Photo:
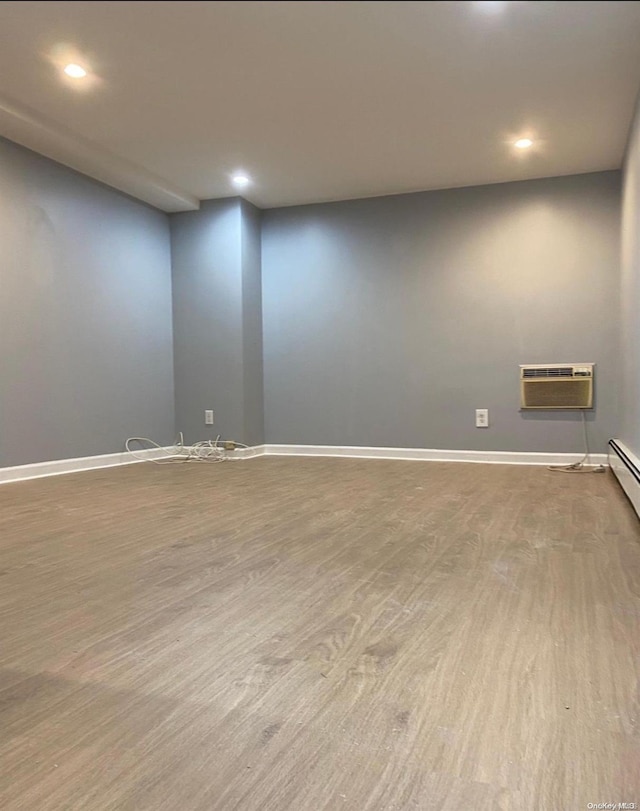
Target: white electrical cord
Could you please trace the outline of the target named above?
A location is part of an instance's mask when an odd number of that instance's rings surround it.
[[[224,447],[220,445],[220,434],[213,440],[204,440],[189,446],[185,445],[183,435],[180,431],[172,447],[164,447],[149,438],[137,437],[132,437],[126,440],[125,446],[128,453],[138,460],[160,465],[171,464],[181,464],[187,462],[207,462],[211,463],[224,462],[229,458]],[[160,450],[165,455],[157,460],[142,454],[141,451],[150,449],[144,445]],[[248,448],[245,444],[234,441],[234,448]],[[137,451],[131,447],[132,442],[138,444],[143,447]]]
[[[606,467],[602,465],[592,467],[588,465],[590,454],[586,419],[584,410],[581,411],[585,452],[582,458],[578,461],[568,465],[560,466],[550,466],[548,469],[555,472],[578,473],[602,473],[606,471]]]

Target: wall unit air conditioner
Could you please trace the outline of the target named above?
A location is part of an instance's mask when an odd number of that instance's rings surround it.
[[[593,407],[593,389],[594,363],[571,364],[520,365],[521,409],[589,409]]]

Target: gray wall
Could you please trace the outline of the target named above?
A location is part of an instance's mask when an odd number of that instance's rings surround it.
[[[603,173],[273,210],[263,212],[263,297],[266,442],[285,443],[557,452],[582,450],[580,414],[519,412],[518,363],[597,362],[596,410],[588,415],[592,450],[602,451],[617,427],[620,172]],[[490,429],[474,428],[474,408],[490,408]]]
[[[251,445],[264,444],[263,356],[262,328],[261,245],[261,211],[246,201],[241,200],[241,247],[242,269],[243,311],[243,363],[244,385],[244,443]]]
[[[237,198],[205,202],[200,210],[170,217],[163,214],[16,145],[0,139],[0,466],[120,451],[127,436],[141,434],[167,444],[178,429],[191,441],[221,435],[251,444],[286,443],[573,452],[581,448],[579,416],[519,412],[517,366],[520,362],[597,361],[597,407],[588,420],[594,449],[603,450],[608,436],[618,433],[619,176],[617,172],[264,211]],[[623,301],[624,380],[620,437],[638,453],[640,449],[640,322],[636,307],[640,294],[640,126],[636,120],[625,169]],[[490,408],[491,429],[473,428],[475,407]],[[215,410],[215,426],[204,426],[204,409]],[[173,269],[173,346],[172,341],[171,265]]]
[[[11,465],[121,451],[126,437],[142,433],[162,442],[170,442],[174,429],[169,228],[167,216],[17,145],[0,138],[0,466]]]
[[[203,202],[200,210],[171,215],[171,228],[173,283],[174,353],[176,391],[176,429],[184,432],[186,441],[191,442],[220,436],[251,444],[263,442],[259,213],[254,207],[238,198]],[[214,410],[214,426],[204,426],[204,409]]]
[[[621,321],[622,327],[622,354],[620,438],[636,455],[640,456],[640,248],[640,105],[637,105],[628,143],[623,172],[622,243]]]

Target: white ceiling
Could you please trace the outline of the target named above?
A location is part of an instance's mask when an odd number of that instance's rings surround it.
[[[193,209],[200,199],[234,195],[229,174],[242,167],[255,181],[243,196],[266,207],[612,169],[620,166],[635,97],[640,85],[640,2],[184,2],[0,2],[0,133],[167,210]],[[91,79],[75,82],[61,77],[60,66],[74,60],[91,67]],[[535,138],[535,148],[519,154],[509,143],[522,134]]]

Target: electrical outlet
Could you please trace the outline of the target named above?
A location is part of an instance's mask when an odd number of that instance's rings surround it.
[[[213,425],[214,423],[214,415],[213,410],[205,410],[205,424],[208,425]]]
[[[476,409],[475,414],[476,419],[475,424],[477,428],[489,428],[489,413],[488,409]]]

